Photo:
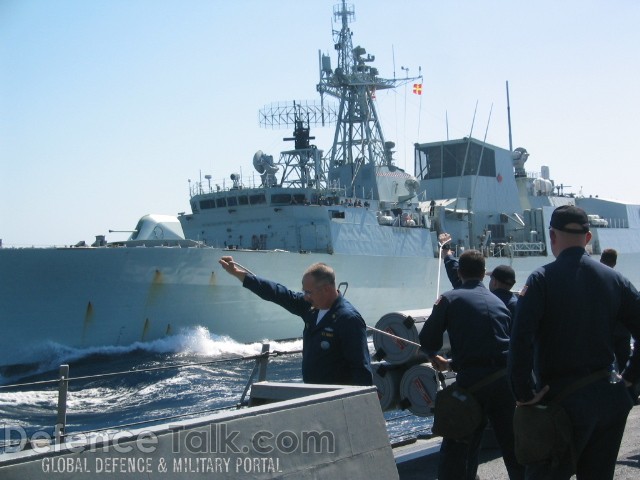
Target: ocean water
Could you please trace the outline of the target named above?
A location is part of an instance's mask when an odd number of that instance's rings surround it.
[[[229,338],[212,335],[204,328],[195,328],[176,335],[151,342],[139,343],[126,347],[106,347],[83,349],[72,349],[53,344],[41,353],[41,362],[29,373],[13,373],[0,378],[0,453],[7,442],[45,432],[52,436],[57,414],[58,390],[57,382],[59,365],[69,364],[69,388],[67,404],[66,433],[72,435],[103,429],[125,429],[140,428],[172,417],[210,413],[217,409],[236,408],[257,362],[252,357],[261,353],[262,343],[240,344]],[[268,360],[267,380],[301,382],[301,340],[270,342],[270,352],[280,352]],[[430,431],[431,419],[414,416],[406,411],[385,411],[390,439],[394,443]]]

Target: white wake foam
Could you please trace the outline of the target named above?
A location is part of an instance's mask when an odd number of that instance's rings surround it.
[[[258,342],[246,344],[237,342],[230,337],[217,335],[210,333],[207,328],[199,326],[185,329],[173,335],[147,342],[137,342],[124,346],[109,345],[80,348],[71,347],[52,342],[46,342],[43,346],[33,353],[33,365],[28,369],[17,369],[5,375],[0,375],[0,385],[14,383],[21,378],[46,372],[57,371],[60,365],[79,361],[85,358],[93,356],[116,356],[132,354],[137,351],[161,354],[174,354],[177,358],[188,357],[195,357],[199,360],[214,360],[219,358],[252,356],[260,353],[262,349],[262,343]],[[293,351],[302,349],[302,339],[282,341],[264,341],[270,344],[270,350],[287,351]]]

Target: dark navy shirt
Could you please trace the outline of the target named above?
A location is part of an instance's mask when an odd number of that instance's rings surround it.
[[[520,401],[529,401],[533,396],[532,391],[549,384],[551,397],[570,382],[596,371],[610,368],[614,360],[613,333],[618,322],[628,328],[636,340],[640,337],[640,296],[632,284],[618,272],[594,260],[580,247],[571,247],[561,252],[555,261],[537,269],[529,277],[519,299],[512,332],[509,359],[509,375],[515,398]],[[634,383],[640,379],[640,349],[636,349],[629,365],[622,374],[624,378]],[[534,385],[531,376],[532,369],[538,379],[538,386]]]
[[[373,381],[372,377],[365,322],[357,310],[343,297],[339,296],[321,321],[317,325],[318,311],[305,300],[303,292],[293,292],[282,285],[253,275],[246,275],[242,285],[264,299],[280,305],[291,313],[299,316],[304,320],[302,374],[304,383],[351,385],[372,385]]]
[[[518,299],[518,295],[514,293],[509,290],[501,288],[496,288],[491,292],[498,297],[507,307],[511,314],[512,319],[514,318],[516,311]]]
[[[510,314],[503,302],[486,288],[481,280],[468,280],[461,287],[442,294],[433,306],[432,313],[426,321],[419,336],[422,349],[430,356],[434,356],[442,347],[444,330],[448,332],[451,347],[452,369],[457,372],[457,380],[462,387],[469,387],[481,380],[491,373],[506,366],[511,318]]]
[[[453,256],[447,254],[444,258],[444,263],[446,272],[449,279],[454,289],[458,288],[462,285],[462,281],[458,275],[459,264],[458,259]]]
[[[462,282],[458,275],[459,263],[457,259],[451,255],[446,255],[444,258],[445,269],[448,277],[454,289],[459,288],[462,284]],[[500,288],[492,290],[492,293],[502,300],[509,310],[513,319],[517,304],[517,295],[509,290]]]

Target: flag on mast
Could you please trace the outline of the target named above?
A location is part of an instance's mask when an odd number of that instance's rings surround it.
[[[419,95],[423,94],[422,93],[422,84],[420,83],[417,83],[413,84],[413,93]]]

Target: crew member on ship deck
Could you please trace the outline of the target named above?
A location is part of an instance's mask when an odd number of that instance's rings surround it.
[[[263,299],[278,304],[293,314],[301,317],[305,324],[303,334],[302,376],[305,383],[350,385],[373,385],[366,331],[366,325],[362,317],[355,307],[342,296],[336,288],[334,270],[326,264],[318,263],[311,265],[304,273],[302,279],[302,292],[294,292],[281,284],[253,275],[234,262],[232,256],[224,256],[218,261],[226,271],[240,280],[245,287]]]
[[[499,265],[491,271],[487,273],[490,275],[489,290],[501,300],[509,310],[511,314],[512,319],[515,315],[518,295],[510,291],[516,283],[515,272],[512,267],[505,265]],[[459,264],[458,259],[454,257],[450,246],[451,236],[447,233],[439,234],[439,241],[441,245],[446,273],[454,289],[462,287],[462,282],[458,274]]]
[[[519,405],[533,405],[553,400],[569,389],[571,393],[562,396],[559,403],[570,418],[573,429],[572,450],[557,462],[538,463],[527,466],[527,479],[542,479],[567,480],[575,473],[578,479],[612,479],[628,413],[633,405],[625,388],[640,380],[640,350],[634,352],[622,373],[622,380],[609,372],[614,358],[613,334],[617,324],[625,326],[637,341],[640,337],[640,295],[630,281],[616,271],[598,262],[587,253],[586,248],[592,237],[586,212],[574,205],[564,205],[555,209],[550,219],[549,236],[555,261],[538,268],[529,276],[518,302],[509,349],[508,371],[512,390]]]

